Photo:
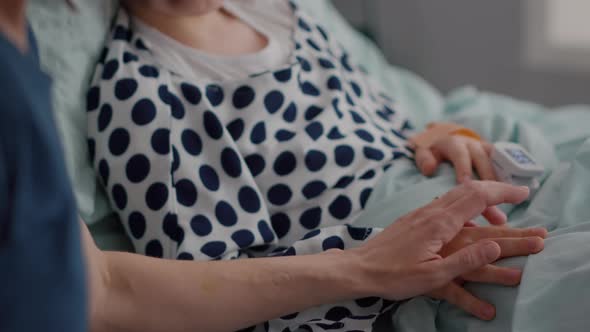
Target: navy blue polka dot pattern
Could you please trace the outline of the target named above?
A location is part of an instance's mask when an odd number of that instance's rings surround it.
[[[223,88],[217,85],[208,85],[206,88],[206,95],[208,99],[212,106],[218,106],[223,102],[224,98]]]
[[[297,55],[297,59],[300,65],[301,65],[301,69],[306,72],[310,72],[312,71],[312,67],[309,61],[302,57],[298,56]]]
[[[234,226],[237,222],[237,215],[235,211],[230,204],[224,201],[220,201],[215,208],[215,214],[220,224],[227,227]]]
[[[115,85],[115,95],[120,101],[126,100],[130,98],[134,95],[138,88],[138,84],[136,80],[127,78],[128,79],[122,79],[118,81]]]
[[[156,108],[154,103],[149,99],[142,99],[135,103],[131,112],[132,119],[135,124],[140,125],[144,125],[148,124],[155,118],[156,114]]]
[[[249,230],[245,229],[241,230],[239,230],[235,232],[231,235],[232,240],[234,241],[239,248],[246,248],[253,244],[254,243],[255,237],[253,233]]]
[[[368,159],[380,161],[381,160],[384,158],[384,154],[382,151],[375,148],[370,147],[366,146],[368,147],[364,147],[363,150],[364,156]]]
[[[342,167],[344,167],[349,166],[353,161],[355,156],[354,149],[348,145],[338,145],[334,151],[336,164]]]
[[[284,83],[289,81],[291,79],[292,73],[292,71],[289,67],[289,69],[280,70],[280,71],[274,73],[273,75],[277,81]]]
[[[337,127],[333,127],[328,134],[327,137],[332,140],[337,140],[345,138],[345,136],[341,133]]]
[[[100,88],[98,87],[91,87],[87,93],[87,99],[86,101],[87,111],[93,111],[97,109],[98,109],[100,100]]]
[[[194,256],[191,254],[186,252],[182,252],[177,256],[177,260],[181,260],[190,261],[194,260]]]
[[[314,207],[303,212],[300,218],[300,222],[303,227],[310,230],[314,229],[318,227],[321,221],[322,209],[319,207]]]
[[[261,207],[261,203],[257,193],[253,188],[246,186],[241,188],[238,194],[238,198],[240,205],[245,212],[251,213],[255,213],[259,211]]]
[[[152,210],[156,211],[161,209],[165,205],[168,198],[168,189],[165,184],[161,183],[155,183],[150,185],[146,193],[146,197],[145,198],[147,206]]]
[[[144,235],[146,231],[146,222],[145,218],[142,213],[135,211],[129,215],[128,222],[130,232],[135,239],[141,239]]]
[[[356,135],[363,140],[370,143],[374,142],[375,139],[374,139],[373,135],[364,129],[357,129],[355,132]]]
[[[301,89],[304,94],[312,96],[319,96],[321,93],[319,89],[312,83],[308,81],[301,83]]]
[[[212,225],[209,219],[206,217],[202,215],[198,215],[194,217],[193,217],[190,222],[190,226],[193,232],[197,235],[201,237],[206,236],[210,234],[212,230]]]
[[[149,256],[157,258],[162,258],[163,256],[163,248],[159,240],[155,239],[147,243],[145,250],[146,255]]]
[[[365,208],[365,206],[372,192],[372,188],[367,188],[362,191],[360,195],[360,204],[362,208]]]
[[[366,122],[366,120],[358,113],[354,111],[351,110],[349,111],[353,121],[358,124],[365,124]]]
[[[335,68],[335,65],[329,60],[325,58],[320,58],[318,61],[321,67],[325,69],[331,69]]]
[[[102,159],[99,163],[98,170],[100,176],[103,182],[107,187],[110,173],[110,169],[106,160]]]
[[[295,104],[294,103],[290,103],[288,107],[286,108],[284,113],[283,114],[283,119],[287,122],[291,123],[295,121],[297,116],[297,108]]]
[[[343,189],[347,188],[354,180],[354,177],[352,176],[344,176],[340,178],[334,186],[334,188],[338,188]]]
[[[302,193],[305,198],[309,199],[313,199],[321,195],[327,188],[327,186],[323,181],[319,180],[315,180],[315,181],[310,182],[303,187],[302,189]]]
[[[280,142],[285,142],[290,140],[294,138],[296,134],[297,133],[288,130],[282,129],[278,131],[277,131],[275,135],[276,140]]]
[[[327,159],[326,155],[322,151],[316,150],[312,150],[308,151],[305,157],[305,163],[307,167],[308,170],[312,172],[316,172],[320,170],[326,165]]]
[[[154,152],[161,155],[167,155],[170,151],[170,130],[165,128],[162,128],[155,130],[151,138],[151,146]]]
[[[229,148],[225,148],[222,152],[221,157],[221,164],[223,169],[227,175],[231,177],[236,178],[240,176],[242,171],[241,166],[241,162],[237,153],[233,149]]]
[[[128,199],[127,194],[125,189],[122,185],[118,184],[117,184],[113,186],[112,191],[112,196],[115,204],[118,209],[121,210],[125,209],[127,205]]]
[[[113,78],[119,68],[119,63],[117,59],[112,59],[105,63],[102,75],[102,79],[105,80],[109,80]]]
[[[312,48],[318,52],[320,52],[322,51],[320,47],[318,45],[314,40],[308,38],[307,41],[308,45]]]
[[[134,183],[138,183],[146,179],[149,174],[150,170],[150,164],[149,160],[146,156],[141,154],[137,154],[130,158],[126,166],[126,173],[127,177],[130,181]]]
[[[305,120],[310,121],[322,113],[323,109],[322,108],[315,105],[311,105],[306,111],[305,114]]]
[[[113,39],[118,40],[131,41],[132,37],[132,31],[129,29],[121,25],[117,25],[113,33]]]
[[[266,131],[265,122],[258,122],[253,128],[250,137],[251,142],[254,144],[259,144],[263,143],[266,139]]]
[[[336,236],[332,236],[332,237],[327,238],[322,242],[322,246],[323,250],[336,249],[344,249],[344,243],[342,239],[340,237]]]
[[[282,213],[276,213],[278,214],[274,214],[271,218],[271,224],[274,231],[276,235],[279,239],[284,237],[288,233],[290,228],[291,228],[291,222],[289,218],[286,214]]]
[[[253,154],[246,157],[245,161],[253,177],[257,176],[264,171],[266,164],[265,159],[261,156],[258,154]]]
[[[187,101],[191,104],[194,105],[198,105],[202,99],[202,95],[200,90],[195,86],[189,83],[185,83],[187,82],[181,84],[181,88],[182,94]]]
[[[232,101],[233,105],[236,109],[243,109],[247,107],[254,101],[255,97],[255,91],[251,87],[247,86],[241,86],[234,92]]]
[[[201,252],[208,256],[212,258],[215,258],[220,256],[224,253],[226,249],[226,245],[225,242],[219,241],[212,241],[207,243],[201,248]]]
[[[190,207],[195,205],[198,197],[197,190],[194,184],[190,180],[186,179],[182,179],[176,183],[175,187],[177,199],[180,204]]]
[[[123,57],[123,62],[126,64],[130,62],[137,61],[140,59],[136,55],[129,52],[124,52]]]
[[[333,321],[340,321],[348,317],[353,316],[352,312],[348,309],[349,308],[338,306],[340,307],[334,307],[329,310],[325,315],[325,319]]]
[[[292,191],[287,185],[283,184],[278,184],[271,187],[268,192],[268,198],[269,202],[275,205],[280,206],[287,204],[290,200],[292,196]]]
[[[244,130],[244,121],[241,119],[237,119],[235,120],[234,120],[226,126],[226,128],[232,137],[233,140],[236,141],[240,139]]]
[[[179,244],[183,243],[184,237],[184,230],[178,224],[178,216],[169,212],[164,218],[162,224],[162,230],[170,239]]]
[[[202,150],[202,142],[200,137],[194,130],[186,129],[182,134],[182,144],[186,152],[194,156],[198,156]]]
[[[298,20],[298,24],[300,28],[308,32],[311,32],[311,28],[310,27],[307,23],[303,18],[299,18]]]
[[[199,170],[199,175],[202,183],[204,187],[211,191],[217,191],[220,186],[220,180],[218,175],[214,168],[207,165],[203,165]]]
[[[108,144],[110,153],[115,156],[119,156],[123,154],[127,149],[129,145],[130,141],[130,137],[129,133],[126,129],[120,128],[116,128],[111,134],[109,138]]]
[[[91,139],[88,139],[87,142],[88,152],[91,163],[92,162],[93,164],[96,158],[96,144],[95,140]]]
[[[218,139],[222,137],[223,133],[223,128],[221,124],[213,112],[208,111],[204,113],[204,126],[206,131],[209,136],[210,137],[214,139]]]
[[[158,88],[158,95],[161,101],[166,105],[170,106],[170,111],[172,116],[177,119],[182,119],[185,114],[185,108],[181,101],[175,94],[171,93],[165,85],[163,85]]]
[[[317,121],[310,123],[309,125],[305,127],[305,130],[309,137],[315,141],[318,140],[323,133],[323,127],[321,123]]]
[[[278,156],[274,163],[273,168],[276,174],[280,176],[285,176],[289,174],[294,171],[297,165],[296,157],[293,153],[289,151],[285,151]]]
[[[274,234],[267,223],[264,221],[259,221],[257,225],[258,230],[265,243],[268,243],[273,241],[275,237]]]
[[[406,135],[412,126],[392,99],[370,80],[338,42],[311,18],[295,10],[292,58],[282,68],[265,70],[237,79],[212,82],[203,77],[194,78],[155,62],[149,49],[156,41],[132,31],[123,11],[111,32],[120,38],[110,41],[103,51],[86,97],[89,154],[97,173],[138,252],[156,257],[184,260],[210,260],[273,256],[307,255],[330,249],[344,249],[358,246],[376,233],[373,229],[350,226],[369,203],[373,188],[387,169],[399,158],[411,155],[406,148]],[[332,329],[343,331],[369,330],[374,316],[389,304],[378,299],[363,299],[336,306],[327,306],[285,316],[272,322],[272,330],[285,331],[296,326],[309,331]],[[255,332],[271,330],[268,322],[255,328]]]
[[[344,219],[350,215],[352,208],[352,203],[349,198],[343,195],[339,195],[329,206],[329,211],[332,216],[337,219]]]
[[[264,99],[264,104],[266,108],[267,111],[271,114],[273,114],[277,112],[282,106],[284,102],[284,98],[283,94],[279,91],[277,90],[273,90],[266,95]]]
[[[113,112],[111,105],[107,103],[102,106],[98,117],[98,131],[101,132],[105,130],[108,126],[112,120]]]
[[[147,78],[158,78],[159,76],[159,71],[156,67],[149,65],[144,65],[139,68],[139,73],[143,76]]]
[[[328,89],[333,90],[338,90],[338,91],[342,90],[342,86],[341,82],[339,78],[335,76],[332,76],[328,79],[327,84]]]

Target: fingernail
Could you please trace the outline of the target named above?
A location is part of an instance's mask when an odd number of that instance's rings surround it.
[[[510,277],[514,279],[516,281],[520,282],[520,281],[522,277],[522,271],[520,270],[511,270],[510,273]]]
[[[538,246],[538,242],[536,238],[529,238],[528,241],[528,246],[531,251],[537,250]]]
[[[487,305],[483,307],[481,311],[482,314],[485,318],[490,319],[494,318],[495,314],[495,309],[493,306]]]
[[[498,246],[497,244],[493,242],[488,242],[490,243],[486,243],[484,247],[485,251],[485,255],[487,260],[489,261],[493,261],[497,259],[499,255],[498,250]]]

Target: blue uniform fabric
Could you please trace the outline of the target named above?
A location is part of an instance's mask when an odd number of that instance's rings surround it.
[[[25,53],[20,52],[2,34],[0,37],[0,142],[0,332],[70,331],[68,332],[86,331],[86,311],[85,278],[80,247],[80,230],[77,220],[76,205],[64,164],[61,147],[50,106],[50,79],[40,69],[34,38],[30,35],[30,49]]]

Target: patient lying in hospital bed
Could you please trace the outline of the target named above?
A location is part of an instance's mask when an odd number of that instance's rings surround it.
[[[566,133],[561,131],[585,116],[582,112],[561,113],[560,117],[550,115],[538,118],[522,110],[527,107],[532,109],[531,105],[514,103],[506,99],[478,95],[469,90],[465,90],[451,99],[447,108],[448,113],[452,113],[452,120],[474,129],[483,137],[491,141],[500,140],[519,141],[540,158],[550,171],[543,188],[528,206],[522,206],[515,210],[511,207],[504,207],[511,215],[510,222],[519,225],[545,225],[553,229],[561,228],[590,220],[587,209],[580,198],[587,194],[584,172],[587,148],[580,142],[589,135],[585,129],[570,130]],[[495,287],[487,293],[485,288],[476,290],[486,297],[489,292],[489,301],[499,304],[498,319],[491,324],[486,325],[461,314],[445,304],[439,305],[426,299],[415,299],[399,308],[395,316],[396,324],[399,328],[425,330],[431,328],[455,330],[463,328],[507,330],[512,326],[516,330],[530,328],[532,322],[525,319],[535,307],[542,311],[543,306],[522,305],[530,298],[522,296],[530,283],[534,289],[542,279],[535,284],[535,279],[527,280],[520,289],[518,299],[514,290]],[[411,161],[396,160],[397,165],[389,169],[381,175],[381,179],[391,179],[374,188],[368,200],[361,197],[362,192],[356,193],[358,202],[352,202],[359,207],[364,204],[364,212],[358,216],[354,216],[360,226],[383,226],[423,200],[430,200],[453,185],[455,180],[450,169],[443,167],[434,179],[430,180],[420,175]],[[420,308],[421,313],[432,313],[431,320],[412,321],[414,308]],[[270,227],[277,237],[281,233],[281,220],[276,217],[274,224],[270,215]],[[525,276],[531,278],[539,273],[529,272],[537,256],[527,263]],[[546,321],[541,327],[552,327],[551,323],[577,322],[575,319],[563,320]],[[141,74],[147,80],[156,78],[153,70],[147,68]],[[251,142],[254,129],[254,124],[244,134]],[[385,210],[384,203],[380,206],[380,199],[387,199],[392,208]],[[180,235],[172,230],[166,235],[173,240]],[[286,100],[279,114],[284,117],[288,106]],[[175,98],[166,99],[167,94],[163,94],[172,110]],[[560,266],[559,272],[567,276],[568,268]],[[275,135],[278,131],[272,132],[266,127],[266,136]],[[299,224],[299,215],[288,219]],[[115,205],[121,202],[116,200],[111,186],[110,189]],[[350,94],[353,98],[356,90],[351,86]],[[305,159],[301,161],[295,158],[299,164],[305,167]],[[137,249],[147,248],[148,240]],[[577,317],[575,311],[567,311],[573,317]],[[553,296],[555,293],[547,292],[542,296]],[[100,130],[98,118],[94,128]],[[100,173],[100,160],[96,160],[97,167]],[[272,168],[274,163],[270,160],[267,167]],[[566,164],[559,164],[560,160],[567,160]],[[164,246],[163,251],[170,250],[169,246]],[[299,109],[299,116],[303,116],[303,110]],[[423,323],[432,324],[432,326],[418,325]],[[495,324],[505,324],[500,329]],[[203,98],[211,98],[204,92]],[[404,110],[393,108],[400,113]],[[134,230],[128,229],[132,236]],[[574,265],[580,261],[569,262]],[[517,301],[519,305],[510,306]],[[509,107],[518,108],[517,112]],[[544,298],[535,298],[538,302]],[[270,196],[263,192],[264,197]],[[160,70],[157,75],[163,75]],[[544,257],[545,253],[537,257]],[[436,316],[437,311],[442,314]]]

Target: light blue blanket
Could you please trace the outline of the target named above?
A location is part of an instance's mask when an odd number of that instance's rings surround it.
[[[480,93],[470,87],[456,93],[448,99],[442,118],[462,123],[476,130],[492,141],[514,141],[522,144],[545,165],[547,169],[542,188],[530,202],[517,206],[504,206],[512,226],[545,226],[551,231],[543,253],[525,258],[517,258],[500,261],[501,265],[523,267],[524,271],[521,286],[516,288],[485,285],[468,285],[469,289],[482,298],[497,305],[497,318],[491,322],[479,321],[449,304],[419,297],[402,304],[393,316],[394,331],[438,331],[587,331],[590,326],[590,239],[590,126],[590,107],[574,106],[551,112],[535,104],[525,103],[501,96]],[[372,195],[365,212],[357,222],[362,225],[384,227],[403,214],[428,203],[435,197],[451,189],[455,182],[453,171],[445,165],[435,177],[428,179],[419,174],[414,166],[409,162],[402,167],[393,167]]]

